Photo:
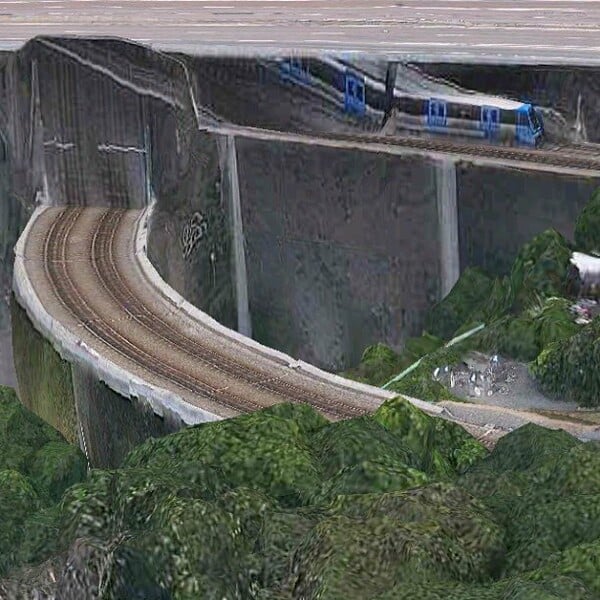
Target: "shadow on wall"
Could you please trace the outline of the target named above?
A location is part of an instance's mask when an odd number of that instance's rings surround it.
[[[427,160],[360,151],[245,139],[237,141],[242,217],[247,255],[248,291],[253,330],[258,340],[326,369],[340,370],[359,360],[363,347],[381,340],[394,347],[401,347],[405,338],[421,333],[425,311],[440,297],[439,255],[440,251],[436,185],[436,166]]]
[[[550,228],[554,228],[567,238],[572,240],[576,218],[600,184],[600,178],[588,178],[514,169],[477,166],[463,163],[457,166],[457,193],[461,273],[466,267],[480,267],[493,276],[500,276],[508,273],[520,248],[538,234]]]

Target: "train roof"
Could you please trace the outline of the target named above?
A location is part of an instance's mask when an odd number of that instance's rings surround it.
[[[517,110],[529,104],[500,97],[480,95],[476,93],[455,94],[415,93],[395,92],[395,97],[418,97],[424,99],[435,99],[450,103],[462,104],[480,106],[489,106],[496,107],[502,110]]]
[[[403,97],[418,98],[425,100],[432,99],[436,99],[451,103],[481,106],[493,106],[505,110],[517,110],[528,105],[525,103],[496,96],[485,95],[474,92],[466,91],[462,92],[448,85],[443,85],[444,91],[440,90],[440,93],[430,89],[426,89],[411,91],[404,90],[396,85],[395,89],[394,96],[399,98]],[[383,81],[377,79],[365,70],[351,64],[348,66],[343,62],[327,57],[321,57],[320,60],[339,70],[345,71],[347,69],[354,70],[364,78],[366,84],[373,88],[381,91],[385,91],[385,85]],[[431,78],[423,77],[430,83],[432,82]]]

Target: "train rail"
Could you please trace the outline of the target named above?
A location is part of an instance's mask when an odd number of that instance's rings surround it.
[[[317,136],[262,128],[223,124],[217,126],[207,125],[199,128],[214,133],[269,140],[282,140],[310,144],[331,143],[350,147],[371,146],[374,151],[383,151],[387,149],[401,153],[403,149],[415,151],[450,155],[468,160],[484,160],[491,163],[495,161],[507,164],[513,163],[517,166],[528,164],[534,168],[538,166],[553,169],[571,169],[579,172],[584,171],[593,175],[600,175],[600,153],[596,153],[595,144],[556,144],[542,149],[534,149],[500,146],[478,143],[467,143],[445,138],[430,138],[411,136],[383,136],[366,132],[359,134],[331,133],[320,132]]]
[[[178,93],[173,96],[164,92],[165,82],[161,79],[160,90],[146,90],[149,95],[159,97],[176,108],[192,107],[200,130],[221,134],[231,132],[243,137],[260,137],[273,140],[293,137],[300,143],[336,143],[351,146],[370,145],[398,153],[402,150],[445,154],[478,161],[512,163],[519,166],[528,165],[532,168],[559,169],[573,170],[590,174],[600,173],[600,153],[593,144],[555,144],[538,149],[502,146],[474,141],[462,141],[444,136],[437,137],[397,134],[386,136],[380,135],[380,123],[367,118],[362,124],[360,120],[342,113],[337,105],[339,100],[328,98],[321,108],[324,115],[340,123],[345,122],[352,123],[357,130],[355,134],[318,130],[308,134],[290,129],[257,127],[232,123],[215,113],[216,108],[207,112],[196,100],[185,64],[174,56],[164,54],[165,64],[169,64],[171,69],[180,69],[184,76]],[[107,55],[92,44],[85,45],[83,55],[80,43],[77,52],[64,41],[60,43],[41,38],[39,42],[90,68],[100,68]],[[137,90],[136,81],[143,78],[144,70],[139,68],[133,73],[132,68],[130,64],[127,69],[109,75],[123,86],[126,81]],[[294,93],[309,100],[316,95],[325,99],[315,88],[304,89],[303,85],[297,85]],[[212,73],[219,85],[223,85],[218,65],[206,65],[204,69],[205,75]],[[243,61],[249,70],[258,70],[260,65]],[[256,78],[255,85],[261,85],[260,78]]]
[[[66,207],[53,210],[53,218],[43,233],[41,264],[53,296],[72,319],[74,326],[87,332],[87,344],[95,345],[100,353],[105,347],[133,365],[150,379],[157,377],[175,386],[186,395],[212,407],[221,416],[226,417],[259,409],[278,402],[307,403],[331,420],[360,416],[372,410],[378,403],[364,394],[332,385],[325,385],[270,358],[257,359],[256,355],[238,351],[234,353],[207,329],[201,331],[173,316],[173,307],[169,310],[156,301],[156,290],[148,296],[140,297],[139,290],[148,285],[138,279],[134,286],[130,272],[122,273],[123,261],[132,262],[133,252],[124,252],[123,240],[131,236],[131,225],[139,211],[119,209],[93,209],[77,207]],[[81,289],[80,260],[88,261],[100,287],[95,290]],[[93,227],[83,233],[77,222],[91,211],[97,211]],[[82,254],[75,255],[70,239],[86,237]],[[141,334],[145,344],[139,343]]]
[[[162,389],[174,394],[181,406],[194,406],[216,418],[227,418],[285,401],[309,404],[331,420],[360,416],[376,409],[385,398],[381,390],[342,381],[313,369],[296,369],[286,358],[248,341],[240,343],[233,334],[206,317],[198,318],[171,299],[168,306],[165,300],[167,288],[159,289],[149,273],[141,267],[134,238],[141,215],[139,210],[72,207],[39,209],[28,227],[18,255],[19,273],[31,283],[38,299],[54,320],[83,346],[87,346],[86,356],[102,356],[103,364],[116,364],[131,382],[138,377],[144,383],[141,389]],[[561,427],[584,439],[594,439],[598,436],[593,427],[548,419],[527,411],[505,416],[502,408],[482,407],[446,402],[434,407],[416,399],[408,399],[424,411],[455,421],[477,437],[489,435],[490,410],[496,410],[494,418],[511,425],[498,427],[497,437],[528,420],[552,427]]]

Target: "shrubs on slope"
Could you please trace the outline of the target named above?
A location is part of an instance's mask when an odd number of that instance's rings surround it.
[[[420,469],[436,477],[454,476],[487,454],[486,449],[463,429],[454,423],[438,418],[431,417],[402,398],[398,397],[385,402],[374,414],[372,418],[397,436],[417,456]]]
[[[543,388],[551,394],[573,400],[582,406],[593,407],[600,405],[600,318],[596,317],[592,322],[586,325],[577,333],[569,338],[565,338],[548,344],[530,366],[532,372]]]
[[[600,537],[600,446],[581,443],[565,433],[528,425],[504,437],[490,454],[456,424],[428,416],[399,398],[386,402],[374,415],[330,424],[307,406],[281,405],[224,422],[208,423],[142,444],[128,456],[122,469],[92,471],[86,480],[69,488],[58,505],[29,513],[25,506],[38,506],[43,500],[22,475],[8,469],[0,473],[0,481],[10,481],[11,513],[23,524],[26,540],[3,540],[15,564],[49,559],[59,580],[38,582],[56,594],[68,589],[82,597],[102,584],[102,598],[253,598],[263,600],[337,598],[454,598],[458,599],[569,598],[597,598],[598,541]],[[32,594],[32,571],[12,572],[12,586],[0,581],[0,593],[10,588],[12,596]]]
[[[454,333],[466,322],[472,319],[473,313],[477,312],[488,299],[492,291],[494,283],[484,272],[477,268],[467,268],[447,296],[430,310],[426,318],[425,326],[426,330],[443,339],[450,339]]]
[[[85,458],[78,449],[68,444],[59,433],[21,405],[12,389],[0,386],[0,574],[5,573],[13,564],[36,560],[39,556],[36,545],[38,538],[42,538],[42,545],[56,537],[56,530],[49,524],[52,520],[52,507],[62,496],[65,489],[85,477],[87,469]]]
[[[513,264],[510,276],[513,312],[518,313],[528,308],[536,298],[562,297],[567,295],[568,278],[571,254],[573,249],[564,237],[554,229],[550,229],[534,237],[532,241],[524,246],[518,254]]]

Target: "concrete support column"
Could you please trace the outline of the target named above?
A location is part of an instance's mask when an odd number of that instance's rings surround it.
[[[241,207],[235,138],[232,134],[226,137],[226,159],[228,176],[230,205],[233,233],[233,259],[237,309],[238,332],[249,337],[252,335],[248,296],[248,289]]]
[[[443,159],[436,162],[435,168],[437,207],[439,228],[440,250],[440,264],[441,298],[445,297],[453,287],[460,275],[460,257],[459,252],[456,165],[451,159]]]

